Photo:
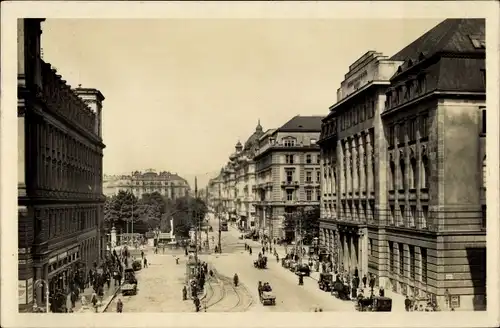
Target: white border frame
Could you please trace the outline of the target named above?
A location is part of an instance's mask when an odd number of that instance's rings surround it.
[[[498,325],[499,291],[499,202],[499,128],[500,122],[498,113],[499,69],[499,42],[498,25],[499,9],[496,1],[462,1],[452,2],[440,1],[418,2],[226,2],[149,2],[142,3],[129,1],[100,2],[20,1],[2,3],[1,55],[1,84],[2,88],[0,133],[1,169],[0,209],[1,213],[1,310],[2,326],[43,327],[75,327],[88,325],[111,327],[145,327],[162,326],[189,327],[201,325],[208,327],[262,327],[266,326],[285,327],[321,327],[325,326],[374,327],[422,327],[429,326],[452,327],[478,327]],[[397,313],[348,313],[344,312],[302,313],[228,313],[138,314],[81,314],[61,315],[19,314],[17,303],[17,269],[17,249],[16,245],[17,221],[17,113],[17,72],[16,19],[33,18],[243,18],[270,18],[274,19],[293,18],[324,19],[375,18],[386,19],[393,18],[486,18],[487,34],[487,106],[488,110],[487,157],[488,174],[487,195],[488,236],[487,269],[488,311],[480,312]]]

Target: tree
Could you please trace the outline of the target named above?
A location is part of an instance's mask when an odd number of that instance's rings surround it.
[[[174,234],[180,236],[184,237],[188,237],[190,229],[202,223],[203,220],[208,210],[206,205],[200,198],[196,199],[189,196],[187,196],[176,199],[173,209],[170,215],[174,221]]]
[[[283,227],[288,236],[293,235],[297,228],[299,228],[299,221],[300,225],[302,234],[298,234],[302,236],[304,244],[311,244],[314,238],[319,236],[319,222],[320,210],[319,206],[309,206],[302,208],[295,212],[286,214],[283,224]]]
[[[131,192],[125,191],[119,191],[117,194],[107,198],[104,207],[104,222],[105,228],[109,231],[114,224],[116,229],[121,229],[126,232],[127,224],[128,223],[134,222],[134,224],[139,220],[138,204],[138,199]]]

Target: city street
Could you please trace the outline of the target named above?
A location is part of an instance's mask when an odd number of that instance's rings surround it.
[[[268,268],[262,270],[254,268],[253,262],[258,256],[259,243],[248,240],[237,239],[242,234],[230,226],[228,232],[222,232],[222,254],[200,256],[204,260],[213,264],[218,272],[228,277],[233,277],[237,272],[241,283],[245,285],[255,300],[248,310],[254,312],[260,312],[313,311],[315,307],[320,307],[325,311],[354,311],[354,303],[350,301],[340,301],[326,292],[319,290],[316,279],[304,278],[304,286],[299,286],[297,276],[288,270],[284,269],[273,257],[269,257]],[[269,282],[276,296],[276,306],[263,306],[258,300],[257,286],[259,281]],[[214,227],[214,232],[209,234],[215,236],[215,243],[218,239],[218,221],[211,220],[210,224]],[[244,249],[244,242],[253,246],[253,253],[251,257]]]
[[[153,254],[152,249],[148,249],[146,256],[148,261],[148,266],[135,273],[138,281],[138,288],[137,295],[129,296],[123,296],[119,292],[105,312],[116,312],[116,304],[118,299],[121,299],[123,303],[123,312],[194,312],[194,306],[192,300],[182,301],[182,287],[184,286],[186,269],[185,258],[182,250],[174,251],[170,250],[164,254]],[[179,265],[175,263],[175,254],[179,256]]]

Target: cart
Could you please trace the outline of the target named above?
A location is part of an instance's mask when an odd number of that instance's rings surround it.
[[[272,289],[268,282],[265,282],[260,290],[259,295],[260,302],[264,305],[275,305],[276,303],[276,297],[272,291]]]
[[[327,292],[331,291],[333,283],[333,277],[331,273],[320,273],[320,278],[318,282],[318,286],[320,290],[327,291]]]
[[[125,277],[123,285],[121,287],[121,291],[123,296],[130,295],[136,295],[137,291],[137,280],[135,276],[134,270],[130,268],[125,270]]]

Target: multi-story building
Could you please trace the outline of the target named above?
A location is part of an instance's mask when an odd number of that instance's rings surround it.
[[[238,141],[235,147],[235,152],[229,156],[229,161],[225,167],[221,172],[218,181],[221,186],[221,192],[223,207],[227,212],[227,218],[236,220],[239,226],[245,229],[253,228],[255,225],[255,189],[253,188],[256,180],[255,175],[255,164],[254,157],[258,147],[259,138],[263,135],[263,129],[259,121],[255,130],[243,145]],[[214,191],[218,194],[218,189]]]
[[[259,140],[259,149],[254,158],[256,165],[256,173],[257,179],[255,188],[257,195],[256,207],[258,222],[256,227],[262,235],[272,238],[286,238],[283,226],[284,214],[296,212],[299,207],[314,205],[319,205],[320,195],[320,149],[316,142],[319,138],[321,129],[321,116],[295,116],[279,128],[267,131]]]
[[[51,294],[57,289],[67,292],[69,280],[77,270],[87,270],[102,258],[105,239],[102,229],[104,197],[102,193],[102,175],[103,145],[101,130],[101,115],[103,96],[98,90],[83,88],[72,89],[50,64],[41,59],[41,19],[19,19],[18,24],[18,202],[19,209],[18,226],[18,248],[19,258],[18,275],[20,290],[19,311],[32,310],[34,294],[38,305],[48,301],[38,281],[47,281]]]
[[[384,133],[374,134],[374,161],[377,180],[373,181],[376,205],[374,218],[367,217],[368,239],[363,246],[367,251],[368,270],[377,276],[379,284],[394,292],[412,296],[421,296],[435,299],[442,308],[484,309],[486,301],[486,264],[485,143],[486,125],[485,90],[485,21],[481,19],[446,19],[389,59],[400,63],[386,90],[386,99],[380,117]],[[324,220],[325,228],[327,223],[339,226],[345,221],[354,222],[353,218],[346,217],[349,201],[345,205],[337,202],[336,219]],[[335,168],[339,174],[346,162],[338,149]],[[337,188],[337,193],[348,192],[349,176]],[[337,118],[337,133],[340,134],[342,122]],[[323,143],[328,151],[326,136]]]
[[[368,240],[379,240],[378,231],[378,223],[386,205],[385,174],[386,161],[385,156],[386,151],[385,134],[380,115],[384,111],[385,92],[389,85],[391,76],[395,73],[401,62],[391,60],[376,51],[369,51],[357,60],[349,67],[349,71],[337,92],[337,103],[330,107],[330,113],[323,121],[321,138],[319,142],[322,156],[322,189],[320,231],[320,242],[327,248],[339,270],[353,272],[357,267],[361,275],[370,273],[377,274],[374,270],[369,270],[368,253]]]
[[[144,172],[136,171],[130,175],[110,176],[105,176],[103,185],[106,196],[111,196],[116,194],[120,191],[128,191],[133,193],[136,197],[141,198],[143,194],[149,194],[155,192],[157,192],[168,198],[174,199],[188,195],[190,187],[187,181],[183,178],[176,174],[165,171],[157,173],[152,169],[149,169]]]
[[[106,196],[111,196],[115,195],[120,191],[130,191],[130,176],[124,175],[107,175],[105,174],[103,178],[103,194]]]

